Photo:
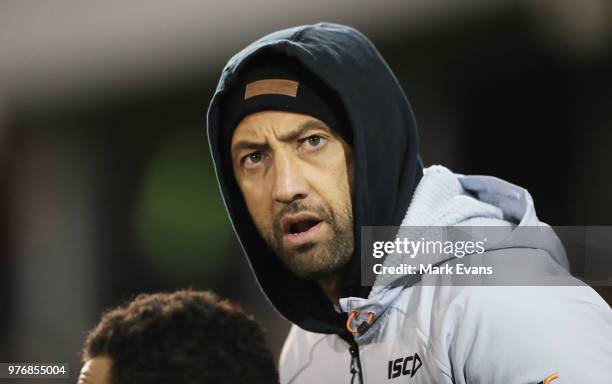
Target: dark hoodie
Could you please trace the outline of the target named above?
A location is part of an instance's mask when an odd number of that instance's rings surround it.
[[[353,203],[355,236],[355,253],[345,269],[342,284],[342,297],[367,297],[370,287],[361,287],[359,257],[361,238],[360,226],[399,226],[406,212],[414,190],[422,175],[422,166],[418,154],[418,141],[415,120],[409,103],[396,78],[373,44],[360,32],[350,27],[331,23],[319,23],[281,30],[260,38],[232,57],[224,68],[208,110],[208,138],[217,177],[225,205],[238,238],[262,289],[275,308],[291,322],[308,331],[320,333],[335,333],[347,338],[344,322],[346,318],[336,312],[332,304],[315,282],[298,278],[289,271],[266,244],[257,231],[235,180],[228,153],[224,153],[223,131],[229,128],[222,125],[224,99],[236,82],[240,73],[254,57],[269,53],[295,58],[306,69],[320,78],[341,99],[351,130],[355,171],[355,194]]]

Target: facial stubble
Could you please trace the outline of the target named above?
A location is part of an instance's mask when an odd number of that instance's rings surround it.
[[[345,205],[336,213],[327,206],[309,206],[299,201],[294,201],[283,209],[276,215],[273,225],[273,230],[261,235],[287,268],[300,278],[309,279],[316,279],[334,273],[348,263],[354,251],[353,217],[351,206]],[[331,236],[322,242],[311,242],[289,250],[282,247],[284,234],[280,224],[280,219],[287,214],[293,214],[300,212],[314,212],[331,230]]]

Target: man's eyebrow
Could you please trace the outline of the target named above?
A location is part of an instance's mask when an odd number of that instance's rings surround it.
[[[318,128],[327,131],[329,131],[325,124],[319,121],[315,120],[309,120],[299,125],[296,129],[295,129],[277,138],[281,141],[290,141],[295,139],[300,136],[305,132],[309,130]]]
[[[279,141],[290,141],[295,139],[300,136],[305,132],[309,130],[318,128],[323,130],[330,131],[322,122],[314,120],[310,120],[301,124],[295,129],[279,137]],[[247,140],[239,140],[232,147],[233,151],[237,152],[243,150],[261,150],[267,148],[268,144],[260,142],[251,141]]]
[[[259,150],[267,148],[269,146],[265,143],[257,142],[245,140],[240,140],[236,142],[236,143],[232,148],[233,151],[236,152],[244,150]]]

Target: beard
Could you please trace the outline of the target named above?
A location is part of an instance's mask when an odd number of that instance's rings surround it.
[[[300,201],[294,201],[282,209],[274,218],[272,229],[263,234],[264,239],[287,268],[300,278],[309,279],[316,279],[330,274],[337,271],[346,265],[354,253],[354,235],[352,209],[350,205],[346,205],[336,212],[324,205],[310,206]],[[281,227],[280,220],[285,215],[304,211],[315,212],[323,222],[327,223],[331,231],[331,236],[323,241],[315,243],[308,243],[288,250],[283,247],[283,238],[285,234]]]

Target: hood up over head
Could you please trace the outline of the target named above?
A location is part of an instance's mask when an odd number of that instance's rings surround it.
[[[250,63],[265,55],[282,56],[295,61],[305,71],[315,76],[332,91],[340,102],[348,127],[342,125],[340,133],[350,137],[355,171],[353,210],[355,237],[355,253],[344,271],[342,296],[367,297],[370,289],[360,285],[359,247],[361,226],[399,226],[404,217],[416,186],[422,175],[422,167],[418,152],[418,140],[415,120],[409,103],[396,78],[373,44],[360,32],[350,27],[331,23],[319,23],[281,30],[262,37],[233,56],[224,68],[207,113],[207,133],[216,173],[225,205],[233,226],[262,290],[277,310],[290,321],[311,332],[340,334],[344,332],[343,319],[323,292],[314,281],[299,278],[287,269],[260,236],[249,214],[240,190],[233,175],[227,141],[234,127],[224,117],[232,114],[226,108],[234,86],[239,83],[240,75]]]

